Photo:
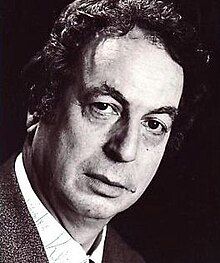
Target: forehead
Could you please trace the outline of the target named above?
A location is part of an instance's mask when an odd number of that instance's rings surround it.
[[[149,37],[144,36],[141,30],[137,29],[133,29],[130,33],[125,36],[116,38],[107,37],[94,41],[88,45],[84,52],[83,61],[83,73],[84,81],[87,87],[93,86],[96,87],[106,84],[119,90],[128,101],[150,105],[150,101],[153,104],[152,107],[161,106],[161,104],[168,104],[177,107],[182,93],[183,81],[183,70],[177,63],[173,61],[162,45],[150,43]],[[160,96],[160,100],[158,100],[158,96]]]

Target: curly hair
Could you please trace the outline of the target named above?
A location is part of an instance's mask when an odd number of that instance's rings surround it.
[[[37,53],[26,67],[24,71],[24,75],[26,86],[30,91],[29,111],[34,114],[35,118],[49,120],[53,114],[53,110],[65,89],[66,83],[71,77],[74,82],[73,71],[77,66],[77,62],[85,45],[94,38],[97,33],[112,37],[125,35],[136,26],[146,31],[151,35],[153,40],[158,41],[162,44],[173,60],[183,67],[184,71],[184,89],[180,105],[179,114],[174,124],[172,133],[179,136],[172,136],[171,140],[179,138],[189,129],[193,121],[196,112],[198,102],[200,99],[204,89],[204,83],[202,78],[205,65],[208,63],[209,55],[200,42],[195,28],[188,23],[184,19],[178,12],[173,3],[163,0],[76,0],[65,8],[55,23],[50,36],[49,40],[41,51]],[[178,147],[179,143],[171,144]]]

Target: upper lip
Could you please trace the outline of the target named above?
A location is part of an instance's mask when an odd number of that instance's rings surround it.
[[[113,181],[109,180],[106,176],[102,174],[92,173],[86,173],[87,176],[90,177],[97,179],[111,186],[115,186],[121,188],[127,189],[127,187],[118,182]]]

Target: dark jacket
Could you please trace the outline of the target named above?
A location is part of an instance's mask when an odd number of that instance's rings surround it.
[[[0,172],[0,230],[1,228],[0,237],[0,251],[1,255],[0,262],[6,263],[10,263],[14,262],[19,263],[29,262],[37,263],[48,262],[44,248],[36,227],[32,218],[28,210],[17,181],[14,165],[15,163],[15,157],[13,157],[1,167]],[[108,227],[104,249],[103,263],[119,263],[124,262],[129,263],[140,263],[145,262],[141,257],[124,242],[114,229]]]

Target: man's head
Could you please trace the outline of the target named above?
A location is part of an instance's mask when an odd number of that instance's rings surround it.
[[[187,36],[180,15],[175,12],[172,6],[159,1],[76,1],[67,7],[56,23],[48,43],[42,52],[34,58],[29,70],[31,78],[28,83],[32,88],[32,98],[30,108],[31,119],[30,130],[35,126],[33,139],[30,143],[32,154],[32,163],[38,178],[39,186],[53,207],[75,212],[87,217],[108,219],[132,205],[142,194],[155,174],[163,156],[173,123],[176,116],[183,91],[184,71],[188,70],[187,57],[194,61],[196,55],[192,58],[195,47],[191,36]]]

